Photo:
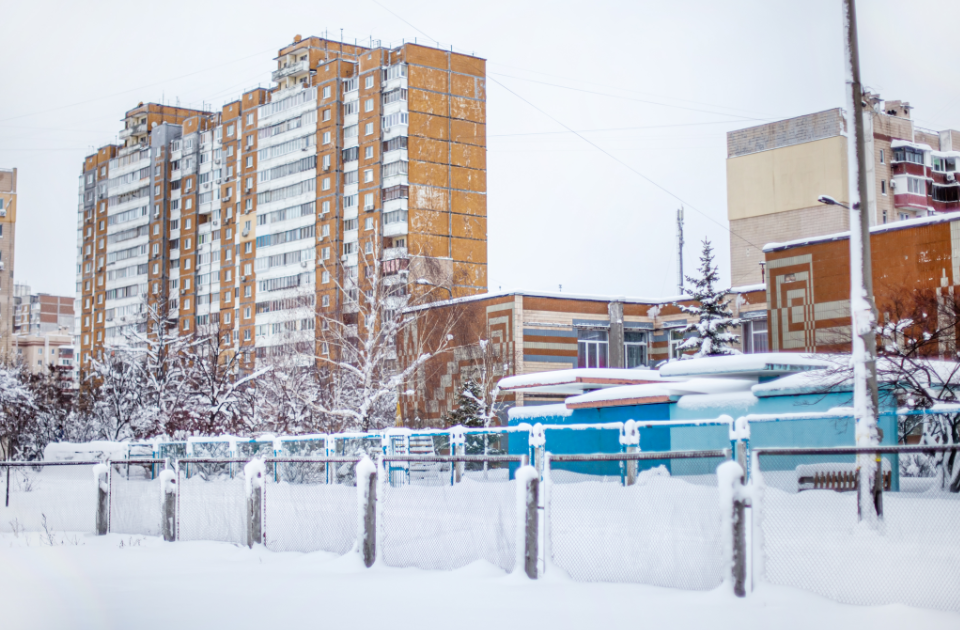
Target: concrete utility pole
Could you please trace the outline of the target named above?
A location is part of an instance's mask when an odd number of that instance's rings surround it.
[[[677,210],[677,228],[678,250],[678,289],[681,296],[684,292],[683,255],[683,247],[684,243],[683,232],[683,207]]]
[[[855,0],[844,0],[844,15],[846,26],[847,81],[849,98],[848,109],[852,114],[853,122],[857,199],[850,199],[850,241],[852,346],[854,363],[854,407],[857,446],[870,446],[878,444],[877,419],[878,407],[876,331],[876,308],[872,282],[872,269],[868,207],[868,184],[865,151],[863,93],[860,73]],[[882,473],[879,453],[873,456],[858,455],[859,484],[858,501],[860,517],[864,515],[866,499],[872,494],[875,514],[882,517]],[[871,456],[876,470],[874,478],[870,478]]]

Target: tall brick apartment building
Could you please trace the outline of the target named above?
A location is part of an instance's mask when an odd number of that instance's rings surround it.
[[[142,103],[126,113],[121,145],[107,145],[85,159],[80,185],[77,279],[80,365],[109,343],[121,340],[127,327],[143,325],[144,301],[165,313],[184,335],[213,324],[248,365],[285,347],[294,333],[303,332],[313,340],[314,309],[350,315],[370,273],[364,268],[371,255],[381,259],[399,294],[421,294],[442,285],[455,297],[484,292],[487,285],[486,206],[485,60],[413,44],[392,48],[364,47],[299,36],[278,52],[273,88],[250,90],[216,112]]]
[[[732,282],[735,286],[762,281],[763,245],[834,233],[849,229],[848,211],[818,203],[818,197],[826,194],[846,204],[849,198],[847,133],[844,112],[838,108],[728,133],[727,180]],[[911,105],[900,101],[884,101],[876,94],[867,94],[868,107],[865,111],[867,170],[871,193],[867,201],[871,225],[880,225],[960,209],[956,173],[960,149],[960,132],[955,130],[935,131],[919,128],[910,117]]]

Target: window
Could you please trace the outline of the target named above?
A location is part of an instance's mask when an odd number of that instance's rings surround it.
[[[364,182],[367,183],[373,182],[373,169],[366,169],[364,172]]]
[[[249,126],[253,125],[254,120],[254,116],[253,113],[248,113],[247,118],[247,122],[245,123]]]
[[[223,297],[224,302],[229,303],[231,302],[232,295],[232,291],[228,290],[229,291],[224,292]]]
[[[329,121],[331,118],[331,109],[328,108],[323,111],[322,118],[323,121]]]
[[[321,204],[321,214],[326,214],[330,212],[330,202],[328,201],[323,201]]]
[[[624,335],[625,353],[625,368],[632,368],[646,365],[647,359],[647,338],[645,332],[629,330],[625,330]]]
[[[246,254],[252,253],[252,249],[253,243],[250,241],[244,243],[244,253],[248,253]]]
[[[768,352],[767,335],[767,319],[745,320],[743,324],[743,353],[763,353]]]
[[[250,319],[251,317],[251,309],[249,306],[244,308],[244,319]]]
[[[324,86],[322,92],[322,98],[326,99],[331,97],[331,87],[329,86]],[[327,70],[329,70],[329,66],[327,66]]]
[[[329,236],[330,234],[330,225],[328,224],[324,224],[321,228],[321,237],[325,238]]]
[[[328,271],[323,271],[325,272],[322,272],[321,282],[324,283],[329,283],[330,281],[330,275]]]
[[[224,313],[224,323],[229,325],[232,321],[232,315],[229,310]],[[229,301],[231,297],[227,296],[227,301]]]
[[[924,180],[918,178],[908,177],[907,182],[908,193],[914,194],[925,195],[926,193],[925,189]]]
[[[365,112],[369,112],[373,111],[374,107],[374,99],[370,98],[365,101],[364,106],[364,110]]]
[[[367,217],[364,222],[365,228],[365,230],[371,230],[374,228],[373,219],[372,217]]]
[[[881,164],[885,164],[885,153],[884,149],[880,149],[879,156],[879,160]]]
[[[321,190],[326,191],[330,189],[330,179],[329,177],[322,179],[322,183]]]
[[[608,334],[606,330],[584,329],[578,329],[578,368],[597,367],[607,367]]]
[[[373,124],[372,122],[370,123],[366,123],[365,126],[365,135],[372,135],[373,133]]]
[[[374,85],[374,79],[373,75],[368,75],[365,79],[365,88],[368,89],[372,88]]]
[[[328,260],[330,257],[330,248],[328,247],[324,247],[321,251],[321,260]]]
[[[887,195],[887,184],[886,180],[881,180],[881,194],[883,195]]]
[[[907,213],[903,212],[899,213],[899,220],[903,221],[906,220],[910,219],[910,215]]]
[[[323,133],[322,144],[329,144],[331,141],[331,133],[328,131]]]
[[[233,136],[234,134],[234,126],[235,125],[231,124],[227,126],[227,130],[226,132],[228,137]]]
[[[322,168],[325,170],[329,170],[329,169],[331,165],[331,156],[328,154],[322,157]]]
[[[248,285],[244,287],[244,297],[248,298],[252,297],[252,286]]]
[[[253,157],[249,155],[246,159],[246,168],[252,168],[253,164]]]
[[[365,254],[372,254],[373,252],[373,242],[368,240],[365,244],[365,249],[364,247]]]
[[[364,157],[368,160],[373,159],[373,147],[371,146],[366,146],[364,152]]]
[[[685,338],[684,332],[684,328],[674,328],[669,331],[670,334],[669,339],[669,348],[670,358],[677,359],[681,357],[683,353],[680,348],[680,346],[683,342]]]
[[[329,295],[323,295],[322,298],[321,303],[323,307],[329,307],[330,304]]]
[[[365,193],[364,198],[364,208],[369,211],[374,209],[374,197],[373,193]]]

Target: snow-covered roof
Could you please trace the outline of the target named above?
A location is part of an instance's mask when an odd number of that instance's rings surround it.
[[[832,364],[826,360],[796,353],[760,353],[707,357],[686,360],[672,361],[659,369],[663,377],[736,376],[743,378],[758,378],[762,376],[775,376],[830,367]]]
[[[735,287],[729,288],[729,293],[746,293],[758,291],[766,291],[766,283],[757,283],[759,284],[754,284]]]
[[[907,147],[922,151],[933,151],[932,147],[923,143],[917,143],[900,139],[895,139],[891,141],[891,148],[896,148]]]
[[[933,224],[960,220],[960,213],[954,212],[945,212],[932,216],[910,219],[870,227],[871,234],[913,228]],[[763,245],[763,251],[767,253],[803,245],[849,239],[849,231],[836,233],[782,242],[773,242]]]
[[[754,385],[751,391],[758,397],[763,397],[835,392],[847,392],[852,391],[852,382],[847,374],[833,370],[817,370],[807,372],[790,374],[774,380]]]
[[[671,394],[665,385],[660,383],[632,385],[618,387],[590,392],[582,395],[571,397],[566,400],[566,406],[570,409],[593,408],[660,403],[669,402]]]
[[[552,416],[555,417],[569,417],[573,412],[562,403],[557,404],[543,405],[535,405],[520,407],[513,407],[508,410],[508,415],[509,419],[539,418]]]
[[[679,382],[665,380],[660,383],[624,386],[591,392],[566,399],[566,406],[572,409],[635,405],[668,402],[677,397],[688,397],[692,395],[724,395],[734,393],[750,393],[751,386],[756,383],[756,379],[712,378],[698,378]]]
[[[564,394],[571,395],[590,390],[662,381],[663,377],[656,370],[646,369],[596,368],[576,368],[543,372],[507,377],[501,380],[498,386],[501,391],[523,391],[527,393]]]

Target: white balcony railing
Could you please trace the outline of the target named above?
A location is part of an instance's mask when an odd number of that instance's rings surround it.
[[[309,64],[308,60],[304,60],[293,63],[290,63],[272,72],[272,80],[277,83],[286,77],[304,73],[309,71]]]

